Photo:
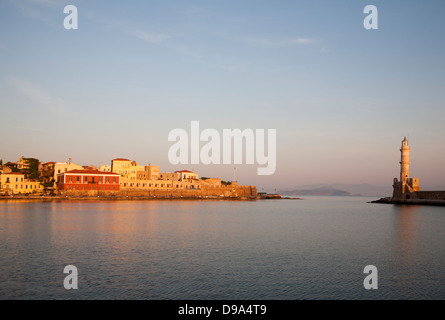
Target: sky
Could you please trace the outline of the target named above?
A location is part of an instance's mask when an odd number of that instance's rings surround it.
[[[445,185],[445,125],[445,47],[444,0],[419,1],[297,0],[128,1],[0,0],[0,160],[17,161],[20,156],[34,157],[44,162],[71,160],[82,165],[110,164],[112,158],[122,157],[138,161],[142,166],[150,163],[161,166],[161,171],[194,170],[202,176],[232,180],[235,168],[238,183],[255,185],[260,189],[288,188],[299,185],[325,183],[367,183],[375,185],[391,185],[393,177],[399,176],[400,145],[405,135],[409,138],[411,149],[411,175],[420,179],[421,187]],[[201,129],[277,129],[276,171],[273,175],[257,176],[257,165],[171,165],[167,153],[173,142],[168,141],[169,131],[180,127],[189,132],[191,121],[199,121]],[[378,30],[367,30],[363,27],[364,7],[371,4],[378,8]],[[66,16],[63,10],[66,5],[75,5],[78,10],[78,30],[65,30],[63,22]]]

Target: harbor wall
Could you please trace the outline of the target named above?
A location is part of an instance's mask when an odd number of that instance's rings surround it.
[[[230,186],[213,187],[208,187],[200,189],[153,189],[123,188],[118,191],[86,190],[67,190],[59,194],[64,196],[77,197],[113,197],[124,198],[128,197],[169,198],[187,198],[210,197],[246,197],[257,196],[257,190],[255,186]]]

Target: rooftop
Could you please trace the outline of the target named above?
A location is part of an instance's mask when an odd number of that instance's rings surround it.
[[[67,174],[89,174],[106,175],[114,175],[119,176],[119,174],[110,172],[106,172],[97,170],[88,170],[74,169],[76,170],[72,170],[65,172]],[[60,173],[63,174],[65,174],[64,173]]]

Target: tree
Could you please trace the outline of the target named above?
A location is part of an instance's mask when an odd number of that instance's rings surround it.
[[[39,160],[34,158],[25,158],[24,160],[29,164],[29,168],[28,179],[34,180],[38,180],[39,178]]]

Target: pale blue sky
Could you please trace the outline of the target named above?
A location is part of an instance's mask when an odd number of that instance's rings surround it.
[[[162,171],[194,169],[201,175],[232,179],[233,166],[174,166],[168,163],[167,152],[172,143],[167,141],[168,132],[175,128],[189,129],[191,120],[199,120],[202,128],[277,128],[277,170],[274,176],[256,176],[256,166],[237,166],[237,178],[242,183],[274,188],[313,183],[352,183],[391,184],[392,178],[398,175],[399,145],[404,136],[409,135],[412,148],[412,173],[425,185],[445,185],[445,125],[445,45],[444,2],[440,0],[418,1],[260,1],[256,0],[172,1],[80,1],[34,0],[12,1],[2,0],[0,4],[0,159],[15,161],[22,155],[36,157],[43,161],[63,161],[70,157],[78,164],[108,164],[113,157],[126,157],[144,164],[149,162],[160,165]],[[79,30],[63,29],[63,7],[69,4],[75,4],[79,11]],[[363,8],[370,3],[378,7],[379,13],[379,30],[363,29]]]

